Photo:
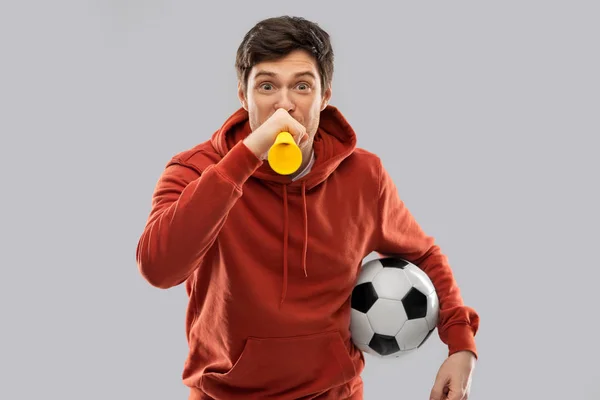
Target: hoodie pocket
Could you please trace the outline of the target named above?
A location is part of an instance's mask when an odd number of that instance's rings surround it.
[[[249,337],[240,356],[230,370],[222,374],[211,372],[205,374],[202,383],[203,390],[214,397],[231,399],[246,398],[250,395],[263,397],[285,393],[288,398],[299,398],[310,394],[322,392],[350,381],[356,374],[355,367],[341,336],[338,331],[330,331],[316,334],[281,338],[263,338]]]

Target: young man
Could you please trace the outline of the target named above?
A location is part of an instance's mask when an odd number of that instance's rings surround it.
[[[190,399],[236,400],[241,399],[363,399],[363,354],[352,343],[350,335],[350,296],[364,258],[374,251],[383,254],[396,254],[416,264],[430,276],[440,300],[439,336],[449,346],[449,356],[441,367],[430,395],[435,399],[462,399],[467,397],[477,353],[474,338],[480,319],[474,310],[464,305],[447,260],[431,237],[424,233],[399,197],[393,182],[376,155],[356,147],[356,134],[337,108],[327,104],[332,94],[333,54],[328,34],[314,23],[300,18],[281,17],[263,20],[246,34],[237,52],[238,94],[242,107],[231,115],[209,140],[174,156],[167,165],[154,191],[151,212],[137,248],[137,260],[141,273],[151,285],[165,289],[184,283],[189,297],[186,324],[189,352],[183,371],[183,382],[190,387]],[[302,149],[303,163],[297,172],[287,177],[274,172],[266,159],[268,150],[280,132],[289,131]]]

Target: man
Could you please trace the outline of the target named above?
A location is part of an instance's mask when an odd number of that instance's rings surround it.
[[[137,261],[142,275],[154,286],[165,289],[184,283],[189,297],[186,324],[189,353],[183,371],[183,382],[190,387],[190,399],[362,399],[364,358],[350,339],[350,295],[364,258],[372,252],[396,254],[420,266],[431,278],[440,300],[439,336],[449,346],[449,356],[440,369],[430,394],[433,399],[466,399],[477,354],[474,338],[480,319],[473,309],[464,306],[447,260],[431,237],[426,236],[400,199],[392,180],[376,155],[356,147],[356,134],[338,109],[328,104],[332,94],[333,54],[328,34],[316,24],[301,18],[282,17],[263,20],[246,34],[237,52],[238,95],[241,105],[207,141],[174,156],[166,166],[155,189],[150,215],[137,247]],[[303,162],[297,172],[288,176],[276,174],[268,164],[267,153],[279,132],[289,131],[302,150]]]

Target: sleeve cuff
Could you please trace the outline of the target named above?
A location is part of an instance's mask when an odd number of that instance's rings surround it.
[[[218,171],[220,173],[240,188],[263,163],[244,143],[240,140],[223,158],[215,167]]]
[[[447,335],[448,340],[449,356],[459,351],[471,351],[477,360],[478,358],[477,348],[476,346],[474,334],[472,328],[466,324],[457,324],[448,328]]]

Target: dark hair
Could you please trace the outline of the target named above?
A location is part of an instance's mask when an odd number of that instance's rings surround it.
[[[238,78],[246,91],[249,73],[255,64],[265,61],[272,61],[283,57],[295,50],[305,50],[314,56],[317,63],[321,79],[321,87],[323,93],[332,81],[334,66],[334,55],[329,34],[316,24],[301,17],[282,16],[265,19],[259,22],[246,33],[237,51],[235,66]]]

